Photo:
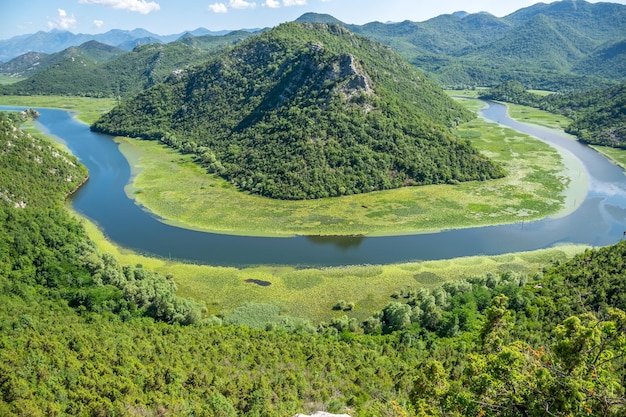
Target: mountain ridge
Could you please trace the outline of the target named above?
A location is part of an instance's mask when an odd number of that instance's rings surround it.
[[[493,86],[512,78],[520,80],[529,88],[557,91],[567,91],[602,87],[626,80],[626,73],[615,69],[615,65],[604,65],[596,51],[604,45],[615,44],[626,38],[626,6],[614,3],[591,3],[581,0],[563,0],[547,4],[539,3],[519,10],[500,18],[486,12],[474,13],[457,12],[434,17],[423,22],[404,21],[397,23],[370,22],[363,25],[347,24],[329,15],[305,12],[297,21],[303,21],[340,24],[353,32],[393,47],[408,61],[424,71],[440,84],[452,89],[479,86]],[[135,30],[135,36],[144,36],[115,45],[130,50],[140,43],[165,42],[176,39],[188,42],[197,34],[204,33],[203,28],[169,37],[146,37],[149,33],[143,30]],[[133,31],[108,31],[109,36],[115,36],[116,43]],[[11,49],[0,40],[0,61],[5,60]],[[54,31],[51,36],[67,40],[68,32]],[[41,46],[45,34],[41,32],[34,37]],[[500,59],[500,53],[506,53],[505,59]],[[616,59],[617,67],[622,67]]]

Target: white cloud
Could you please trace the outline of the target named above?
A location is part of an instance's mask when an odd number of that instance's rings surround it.
[[[76,24],[76,20],[73,14],[69,16],[64,9],[58,9],[58,15],[55,19],[48,21],[48,26],[51,28],[57,28],[67,30],[71,28]]]
[[[99,28],[103,26],[104,25],[104,21],[102,20],[94,20],[93,23],[95,27]]]
[[[227,13],[228,10],[226,5],[222,3],[215,3],[208,6],[210,10],[214,12],[215,13]]]
[[[236,9],[248,9],[255,8],[258,3],[244,0],[229,0],[228,5],[221,3],[214,3],[208,6],[211,11],[215,13],[227,13],[229,8]],[[273,0],[266,0],[266,3],[278,3],[277,1]],[[265,6],[265,4],[262,5]]]
[[[283,0],[283,4],[285,7],[294,6],[303,6],[307,4],[307,0]]]
[[[265,1],[267,2],[263,3],[263,7],[274,8],[279,8],[280,6],[280,2],[277,0],[267,0]]]
[[[228,5],[232,8],[237,9],[242,9],[253,8],[257,6],[258,5],[254,2],[250,2],[243,0],[230,0]]]
[[[151,12],[160,10],[160,6],[157,2],[142,0],[79,0],[79,3],[83,3],[96,4],[103,5],[115,9],[128,10],[133,12],[137,12],[143,14],[147,14]]]

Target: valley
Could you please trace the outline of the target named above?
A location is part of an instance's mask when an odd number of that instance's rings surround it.
[[[626,4],[564,0],[534,4],[499,18],[489,13],[454,12],[419,22],[348,24],[328,14],[312,12],[268,28],[213,32],[202,28],[165,37],[143,30],[114,30],[95,36],[52,30],[0,42],[0,95],[0,415],[169,416],[290,416],[321,411],[357,417],[414,417],[623,416],[626,412],[626,241],[625,58]],[[273,13],[287,4],[268,1],[253,12],[255,1],[208,6],[225,20],[238,13]],[[59,17],[75,18],[59,8]],[[25,51],[45,43],[47,49]]]

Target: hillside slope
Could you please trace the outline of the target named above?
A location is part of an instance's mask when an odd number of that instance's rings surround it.
[[[178,73],[165,82],[120,105],[94,124],[93,130],[114,134],[156,139],[187,152],[193,152],[211,171],[223,176],[245,190],[280,199],[302,199],[344,195],[412,185],[484,179],[502,176],[502,171],[464,142],[450,134],[448,128],[468,119],[472,116],[446,96],[440,89],[388,48],[356,35],[337,25],[288,23],[255,37],[197,69]]]

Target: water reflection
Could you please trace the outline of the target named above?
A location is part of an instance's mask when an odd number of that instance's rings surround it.
[[[349,236],[304,236],[307,240],[315,244],[326,245],[333,245],[340,249],[354,249],[359,247],[362,243],[366,236],[358,235],[351,235]]]

